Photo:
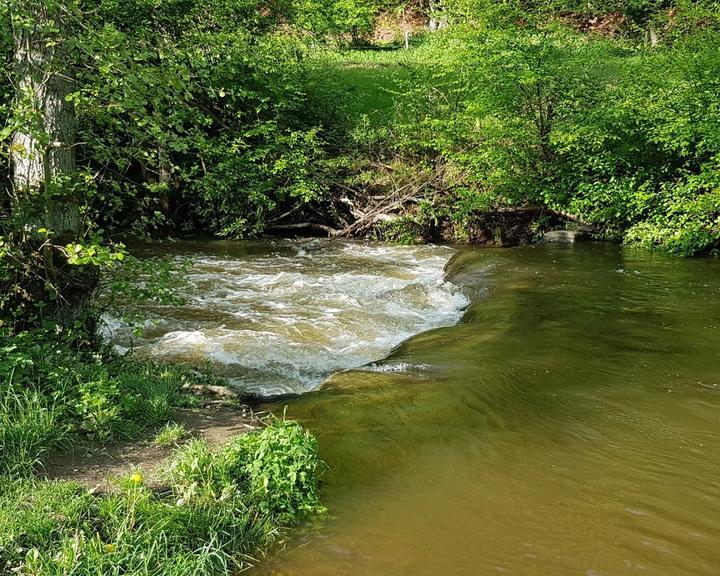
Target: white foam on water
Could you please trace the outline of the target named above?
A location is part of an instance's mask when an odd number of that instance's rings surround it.
[[[443,268],[453,253],[451,248],[432,246],[409,247],[308,240],[276,244],[278,249],[269,254],[238,257],[191,256],[190,285],[187,305],[180,309],[155,309],[156,322],[135,345],[137,349],[159,358],[210,362],[237,385],[251,392],[263,395],[303,392],[316,388],[333,372],[362,366],[382,359],[395,347],[412,335],[431,329],[457,323],[469,301],[460,290],[443,278]],[[121,327],[112,321],[111,340],[124,346]]]
[[[394,363],[388,363],[377,364],[373,363],[363,367],[363,370],[381,373],[411,373],[420,374],[432,368],[432,366],[428,364],[418,364],[402,362]]]

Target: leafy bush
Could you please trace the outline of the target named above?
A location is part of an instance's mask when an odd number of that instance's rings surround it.
[[[318,465],[317,446],[315,439],[295,422],[289,421],[272,420],[266,426],[235,438],[214,453],[204,441],[195,439],[178,449],[168,471],[168,476],[177,493],[178,497],[188,502],[212,501],[242,494],[246,505],[256,506],[264,514],[285,520],[300,517],[317,509],[319,505],[316,469]]]
[[[376,14],[382,6],[382,2],[375,0],[331,0],[327,1],[309,0],[298,0],[295,7],[296,21],[299,26],[312,32],[320,37],[331,37],[337,40],[347,35],[351,41],[357,42],[372,31]]]
[[[0,329],[20,330],[50,323],[54,320],[71,326],[81,324],[84,314],[83,306],[97,284],[97,268],[70,265],[65,257],[64,248],[54,245],[49,231],[26,224],[0,221]]]
[[[277,28],[298,13],[290,2],[263,3],[256,0],[193,0],[185,2],[180,12],[174,0],[132,2],[137,10],[112,2],[103,2],[97,12],[80,3],[78,16],[91,22],[73,35],[77,90],[70,96],[79,118],[80,139],[85,142],[78,157],[79,168],[93,183],[86,196],[87,213],[110,228],[129,228],[140,234],[169,229],[182,231],[203,230],[239,237],[262,232],[267,218],[292,204],[306,204],[318,199],[324,190],[312,176],[314,164],[321,155],[316,126],[307,121],[304,88],[303,43],[290,34],[277,34]]]

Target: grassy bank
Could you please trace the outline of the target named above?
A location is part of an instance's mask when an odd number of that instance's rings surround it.
[[[20,333],[1,342],[0,441],[0,573],[63,574],[221,574],[247,565],[253,555],[267,549],[281,538],[284,530],[319,510],[316,469],[318,464],[315,439],[295,423],[270,419],[254,431],[228,439],[226,445],[213,449],[204,441],[196,438],[180,444],[163,468],[161,489],[147,487],[142,469],[125,478],[114,479],[114,488],[102,495],[73,482],[41,480],[36,475],[52,452],[81,444],[96,446],[149,433],[171,421],[176,410],[199,402],[187,392],[187,385],[217,383],[214,379],[186,369],[77,349],[70,341],[54,334]]]
[[[409,49],[365,49],[321,52],[315,56],[308,92],[325,121],[329,153],[340,167],[330,184],[333,198],[349,213],[345,219],[372,219],[359,232],[373,232],[380,238],[406,242],[436,240],[482,241],[495,235],[492,229],[479,234],[475,229],[492,214],[533,210],[544,216],[532,223],[533,231],[578,225],[599,237],[688,256],[716,251],[720,241],[718,181],[718,140],[716,30],[709,26],[677,30],[680,8],[665,26],[665,41],[651,45],[626,28],[601,31],[587,30],[563,12],[496,14],[489,6],[435,34],[419,34]],[[583,22],[591,16],[574,15]]]
[[[186,391],[186,385],[211,381],[213,377],[147,360],[118,358],[110,353],[82,347],[64,337],[43,331],[20,333],[0,339],[0,375],[3,385],[0,395],[0,474],[26,476],[43,465],[51,452],[80,443],[100,443],[136,437],[142,432],[168,422],[178,407],[198,405],[197,398]]]

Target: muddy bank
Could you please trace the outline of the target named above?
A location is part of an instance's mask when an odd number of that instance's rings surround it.
[[[47,479],[74,481],[99,491],[111,490],[113,479],[131,474],[137,470],[141,470],[146,484],[156,488],[162,485],[161,473],[163,463],[177,446],[183,444],[192,438],[202,438],[212,447],[222,445],[231,438],[257,428],[261,423],[259,417],[246,405],[231,405],[230,401],[210,400],[203,408],[180,409],[171,421],[184,427],[185,433],[177,442],[160,445],[154,441],[156,431],[150,431],[144,438],[102,446],[78,446],[67,452],[58,453],[51,460],[40,476]]]
[[[392,242],[405,244],[444,243],[512,247],[548,241],[555,242],[569,242],[596,237],[601,232],[597,228],[573,215],[540,207],[514,207],[506,206],[477,211],[459,218],[454,214],[449,214],[446,208],[429,209],[421,207],[417,198],[395,200],[391,198],[382,197],[363,206],[362,210],[356,208],[352,214],[347,214],[345,224],[309,222],[270,227],[267,232],[276,237],[323,237]]]

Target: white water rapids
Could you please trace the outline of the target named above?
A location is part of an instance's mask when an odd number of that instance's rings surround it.
[[[222,243],[228,250],[202,250],[208,243],[192,249],[187,304],[179,308],[152,309],[153,321],[132,344],[138,351],[159,358],[197,362],[207,361],[239,387],[259,395],[305,392],[317,388],[331,373],[381,360],[406,338],[423,331],[457,323],[469,301],[458,288],[444,280],[443,269],[454,250],[446,247],[428,246],[409,247],[314,240],[272,242],[238,254],[231,243]],[[119,346],[130,346],[130,329],[112,319],[108,324],[110,339]]]

